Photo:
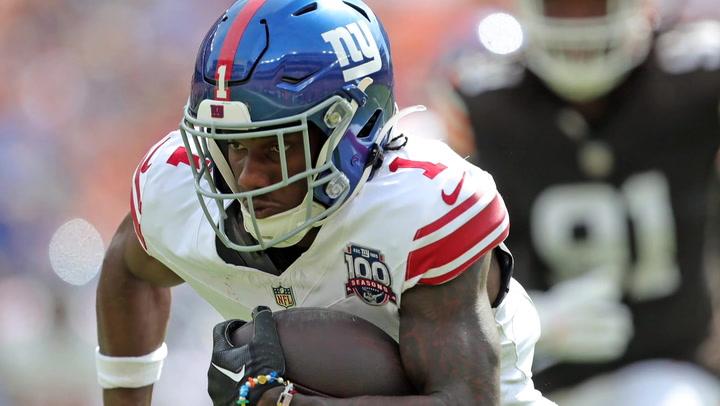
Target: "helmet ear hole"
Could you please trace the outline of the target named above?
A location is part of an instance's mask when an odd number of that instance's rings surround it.
[[[359,139],[366,139],[371,135],[376,133],[381,128],[378,128],[378,123],[382,121],[380,119],[383,113],[382,109],[377,109],[363,127],[356,137]]]

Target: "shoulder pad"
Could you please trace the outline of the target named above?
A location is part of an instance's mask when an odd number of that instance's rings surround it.
[[[167,210],[157,210],[158,204],[167,204],[171,201],[173,207],[178,206],[178,200],[173,197],[169,197],[171,193],[183,193],[190,197],[193,193],[186,193],[187,187],[192,185],[192,177],[189,170],[179,167],[189,164],[189,158],[179,133],[176,131],[169,134],[150,148],[137,167],[133,175],[130,205],[136,233],[143,248],[148,249],[143,231],[144,226],[143,215],[147,208],[155,208],[155,212],[169,213]],[[188,200],[193,202],[194,198]]]
[[[657,38],[656,51],[659,64],[664,71],[673,74],[683,74],[701,70],[711,71],[720,69],[720,22],[708,20],[682,24],[669,31],[662,34]]]
[[[461,53],[454,61],[451,71],[452,77],[455,85],[460,92],[468,96],[475,96],[481,93],[515,86],[523,79],[524,69],[517,55],[502,55],[494,54],[486,50],[473,50],[473,51]]]
[[[459,275],[477,260],[499,244],[506,238],[509,228],[509,217],[503,201],[490,174],[464,160],[443,143],[436,141],[410,140],[407,147],[391,156],[376,187],[400,185],[383,195],[379,190],[374,194],[382,196],[384,209],[390,209],[392,204],[410,214],[404,218],[403,229],[413,230],[406,265],[406,281],[404,289],[420,284],[435,285],[444,283]]]

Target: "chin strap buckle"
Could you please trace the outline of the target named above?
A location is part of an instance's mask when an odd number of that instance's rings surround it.
[[[365,166],[365,168],[372,167],[373,171],[377,170],[382,165],[383,161],[384,150],[376,143],[372,143]]]

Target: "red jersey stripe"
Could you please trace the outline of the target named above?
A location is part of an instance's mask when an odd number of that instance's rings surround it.
[[[411,252],[408,257],[406,272],[406,281],[423,274],[429,270],[447,264],[460,257],[479,243],[502,224],[508,213],[500,196],[496,194],[495,199],[467,222],[445,237],[441,239]]]
[[[482,196],[474,192],[470,197],[441,217],[437,220],[419,229],[414,236],[414,240],[417,240],[434,232],[440,229],[464,213],[479,201]]]
[[[506,227],[498,237],[480,252],[464,263],[453,270],[437,277],[419,279],[418,284],[431,285],[437,285],[445,283],[453,279],[458,276],[467,269],[485,254],[499,245],[503,241],[506,239],[509,233],[509,227]]]
[[[224,65],[226,68],[225,78],[229,81],[231,80],[235,57],[240,42],[250,21],[259,9],[262,7],[266,0],[249,0],[236,17],[228,31],[223,41],[218,61],[217,69]],[[220,100],[230,100],[230,89],[226,89],[228,96]],[[216,80],[219,80],[218,74],[216,72]]]

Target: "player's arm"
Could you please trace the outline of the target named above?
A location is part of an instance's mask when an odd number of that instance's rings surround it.
[[[329,406],[394,405],[422,406],[439,405],[499,405],[499,345],[495,323],[490,304],[497,292],[498,284],[493,281],[493,297],[489,298],[487,292],[489,272],[499,276],[499,263],[491,259],[493,254],[487,254],[454,280],[438,286],[417,286],[403,293],[400,317],[400,351],[406,373],[421,395],[397,397],[364,397],[341,399],[333,399],[294,395],[292,406],[325,405]],[[266,392],[259,405],[275,405],[282,388],[277,388]]]
[[[417,388],[430,397],[424,404],[460,405],[494,405],[499,403],[499,344],[495,323],[490,304],[497,293],[499,283],[493,278],[492,298],[488,296],[488,274],[492,272],[494,277],[500,274],[498,262],[488,253],[454,280],[438,286],[419,286],[405,292],[402,298],[400,337],[400,349],[406,373]]]
[[[134,232],[132,219],[128,215],[120,225],[106,253],[97,290],[96,303],[99,350],[102,355],[112,357],[138,357],[153,353],[163,345],[169,315],[170,303],[170,287],[183,282],[180,278],[158,261],[147,254],[140,244]],[[152,384],[136,388],[124,387],[134,385],[131,383],[122,387],[104,390],[103,395],[105,405],[149,405],[152,393]],[[129,381],[138,381],[139,375],[131,373],[140,364],[131,362],[126,369]],[[122,369],[119,371],[111,369],[112,373],[122,375]]]

